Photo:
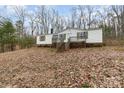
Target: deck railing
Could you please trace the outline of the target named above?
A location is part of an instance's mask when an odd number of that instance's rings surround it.
[[[72,37],[70,37],[70,42],[78,42],[85,41],[85,38]]]
[[[71,37],[67,39],[71,41],[68,42],[78,42],[85,41],[87,39],[83,38]],[[65,41],[61,38],[52,38],[52,42],[55,43],[63,41]]]
[[[60,42],[64,42],[64,39],[62,38],[52,38],[52,42],[55,43]]]
[[[56,43],[58,40],[58,38],[52,38],[52,42]]]

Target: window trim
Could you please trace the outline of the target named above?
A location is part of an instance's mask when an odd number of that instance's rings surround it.
[[[87,39],[88,37],[88,32],[77,32],[77,39]]]
[[[53,35],[52,39],[53,38],[58,38],[58,35]]]
[[[66,34],[59,34],[59,39],[66,40]]]
[[[52,37],[52,41],[57,41],[58,39],[58,35],[53,35]]]
[[[85,39],[88,39],[88,31],[83,33],[85,34],[84,35]]]
[[[40,36],[39,40],[41,41],[45,41],[46,40],[46,36]],[[44,38],[43,40],[41,39]]]

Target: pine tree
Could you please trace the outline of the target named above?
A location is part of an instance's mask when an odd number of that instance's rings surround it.
[[[15,38],[15,31],[16,31],[13,25],[10,21],[5,21],[4,23],[0,28],[0,41],[1,47],[1,51],[4,52],[4,48],[5,44],[9,44],[12,51],[13,49],[14,51],[14,45],[16,36]]]

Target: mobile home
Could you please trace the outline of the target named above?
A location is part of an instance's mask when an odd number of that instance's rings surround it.
[[[42,46],[48,45],[52,45],[52,38],[53,34],[48,34],[46,35],[38,35],[36,39],[36,44],[39,45],[44,45]]]
[[[69,41],[73,43],[74,42],[84,42],[88,44],[88,43],[90,44],[99,43],[103,43],[102,30],[103,29],[96,29],[88,30],[74,29],[65,29],[67,30],[63,30],[63,31],[56,34],[41,35],[37,36],[37,45],[52,45],[53,43],[57,43],[61,41],[62,39],[64,43],[67,43]]]

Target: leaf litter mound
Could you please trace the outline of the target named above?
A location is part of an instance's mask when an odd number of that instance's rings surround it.
[[[123,48],[121,52],[119,47],[103,47],[87,48],[83,48],[71,49],[67,51],[60,53],[55,53],[57,52],[53,49],[49,48],[44,48],[40,47],[42,48],[33,48],[20,50],[12,52],[2,53],[0,55],[0,87],[12,87],[31,88],[35,88],[40,87],[38,88],[49,87],[58,87],[56,88],[63,87],[69,87],[67,88],[74,87],[84,88],[93,87],[100,87],[104,88],[117,87],[124,87],[124,53]]]

